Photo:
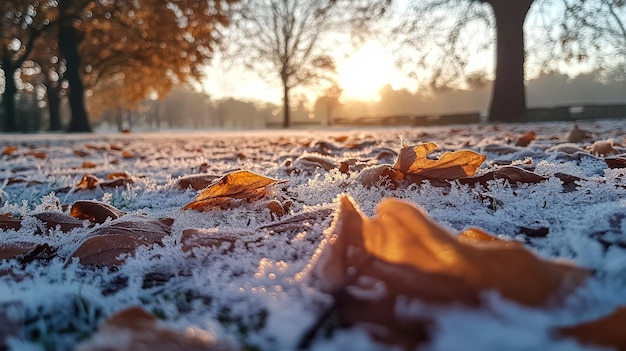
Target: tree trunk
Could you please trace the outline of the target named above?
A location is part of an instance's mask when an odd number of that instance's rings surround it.
[[[17,115],[15,99],[17,94],[17,89],[14,76],[15,78],[16,69],[11,62],[7,60],[2,60],[2,67],[4,71],[5,79],[5,90],[2,96],[2,106],[4,110],[4,130],[7,132],[17,132]]]
[[[284,80],[283,85],[283,103],[284,113],[283,128],[289,128],[291,125],[290,102],[289,101],[289,92],[290,88]]]
[[[49,131],[58,131],[62,129],[61,115],[60,110],[60,98],[59,94],[60,90],[60,86],[59,82],[53,82],[47,78],[44,81],[44,85],[46,88],[46,93],[48,105],[49,117]]]
[[[90,132],[92,131],[90,126],[84,100],[84,87],[80,75],[80,57],[78,51],[78,40],[76,30],[70,23],[61,27],[59,31],[59,48],[66,62],[66,71],[64,75],[69,84],[68,95],[71,111],[71,119],[67,131],[70,132]]]
[[[518,121],[526,115],[526,95],[524,77],[524,65],[525,57],[523,25],[528,11],[534,0],[486,0],[493,8],[495,18],[497,39],[496,48],[496,63],[495,78],[489,110],[489,121],[512,122]]]

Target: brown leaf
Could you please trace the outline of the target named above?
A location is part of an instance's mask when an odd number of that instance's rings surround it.
[[[618,307],[611,314],[589,322],[567,327],[558,328],[557,333],[563,336],[569,337],[573,337],[583,344],[609,348],[622,351],[626,349],[626,333],[624,333],[624,327],[626,324],[626,307]]]
[[[57,249],[52,247],[46,243],[42,244],[26,242],[6,242],[1,244],[0,245],[0,260],[9,259],[15,259],[22,264],[28,264],[35,260],[49,259],[55,256]]]
[[[369,167],[362,170],[359,174],[357,178],[358,181],[368,188],[379,184],[383,181],[388,181],[390,187],[394,188],[398,186],[405,177],[404,173],[400,171],[389,165],[379,165],[377,166]]]
[[[70,210],[70,216],[83,220],[88,220],[93,223],[104,223],[107,219],[114,220],[124,215],[125,213],[108,204],[100,202],[85,200],[79,200],[73,204]]]
[[[218,341],[214,336],[202,330],[190,329],[183,331],[172,329],[162,325],[156,316],[140,307],[131,306],[113,315],[102,324],[91,338],[77,345],[75,351],[133,351],[140,350],[163,351],[227,351],[236,350],[230,344]]]
[[[73,150],[74,155],[75,155],[79,157],[85,157],[90,155],[90,153],[86,151],[82,150],[75,149],[77,150]]]
[[[547,180],[548,178],[542,176],[536,173],[528,171],[518,167],[512,166],[505,166],[486,173],[480,176],[471,177],[459,179],[459,183],[472,185],[479,183],[486,186],[488,181],[499,179],[505,179],[512,185],[517,183],[534,184]]]
[[[590,132],[580,129],[577,124],[574,124],[574,125],[571,130],[566,133],[565,138],[566,141],[571,143],[575,143],[580,142],[586,139],[590,139],[592,135],[591,134]]]
[[[74,187],[75,189],[80,190],[92,190],[96,188],[101,182],[101,180],[95,176],[90,174],[84,174],[81,179]]]
[[[399,153],[393,168],[402,172],[421,176],[429,178],[442,179],[453,179],[464,178],[473,175],[486,158],[486,156],[467,150],[461,150],[453,152],[446,152],[437,160],[428,159],[427,155],[438,147],[433,142],[410,147],[403,147]]]
[[[518,137],[515,143],[515,146],[523,146],[521,147],[527,146],[534,140],[536,139],[536,134],[534,131],[530,131],[525,133]]]
[[[162,239],[169,234],[171,228],[160,221],[151,219],[136,218],[135,219],[120,220],[94,229],[73,253],[70,257],[74,258],[79,258],[81,264],[101,266],[117,266],[123,263],[125,259],[122,255],[133,254],[138,247],[156,244],[162,244]]]
[[[81,168],[95,168],[98,166],[95,163],[87,161],[84,161],[81,166]]]
[[[608,167],[612,169],[619,168],[626,168],[626,158],[622,157],[612,157],[608,158],[605,158],[605,162],[608,166]]]
[[[423,319],[395,314],[398,306],[416,299],[425,303],[478,305],[483,291],[497,291],[504,297],[528,306],[540,306],[555,302],[578,286],[588,276],[586,271],[571,265],[540,259],[518,243],[498,239],[477,229],[469,230],[457,238],[432,221],[419,209],[408,203],[395,199],[385,199],[379,204],[375,218],[367,218],[357,211],[347,197],[343,197],[331,237],[323,242],[312,266],[312,275],[321,289],[334,295],[340,317],[346,323],[366,326],[374,336],[386,342],[412,349],[424,336]]]
[[[21,227],[21,219],[13,217],[11,214],[5,213],[7,214],[0,214],[0,229],[5,230],[13,229],[18,231]]]
[[[33,215],[36,218],[40,220],[47,229],[55,229],[58,225],[62,232],[68,232],[75,228],[79,228],[83,227],[83,221],[79,219],[62,213],[54,212],[41,212]]]
[[[282,181],[266,177],[247,171],[237,171],[225,175],[198,195],[194,201],[184,206],[185,210],[191,209],[199,211],[207,211],[217,208],[226,209],[234,207],[237,203],[235,200],[245,199],[250,202],[254,201],[264,196],[268,193],[267,187]]]
[[[176,186],[177,188],[182,190],[186,189],[190,187],[193,189],[198,191],[206,188],[214,182],[214,181],[220,177],[218,176],[207,174],[200,175],[194,175],[181,178],[177,181]]]

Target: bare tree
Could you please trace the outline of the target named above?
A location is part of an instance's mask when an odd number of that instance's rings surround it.
[[[241,0],[240,5],[240,14],[234,23],[233,37],[226,42],[229,46],[227,56],[229,60],[242,59],[244,66],[255,71],[270,84],[279,79],[282,89],[282,97],[284,108],[283,127],[289,127],[291,123],[290,106],[290,97],[292,89],[315,85],[325,82],[330,86],[335,70],[335,64],[330,53],[334,51],[328,35],[346,31],[363,39],[371,34],[368,25],[385,13],[392,0],[330,0],[310,1],[288,0]]]
[[[284,106],[283,127],[289,127],[291,123],[290,106],[290,96],[292,89],[319,82],[336,69],[333,60],[324,49],[323,36],[334,29],[334,6],[324,1],[272,0],[243,0],[241,4],[241,14],[234,23],[233,37],[229,41],[229,57],[238,57],[243,59],[243,63],[246,67],[255,71],[269,82],[280,80],[283,94],[282,98]]]
[[[526,114],[525,65],[527,54],[525,43],[525,23],[532,6],[548,7],[551,18],[544,23],[544,37],[551,38],[558,31],[558,36],[545,41],[556,43],[541,64],[562,62],[573,58],[586,59],[584,55],[574,55],[572,51],[593,46],[592,36],[616,37],[608,28],[614,29],[619,21],[614,21],[608,26],[598,26],[606,16],[623,20],[623,15],[617,14],[616,10],[623,7],[623,0],[592,0],[588,1],[564,0],[467,0],[463,1],[445,0],[422,0],[409,3],[412,14],[396,32],[403,35],[403,44],[416,49],[412,54],[421,69],[417,73],[431,71],[430,80],[435,87],[463,84],[462,78],[467,77],[466,73],[473,73],[469,67],[470,58],[478,53],[488,52],[495,47],[495,58],[494,83],[489,110],[490,121],[514,122],[521,119]],[[559,15],[553,15],[554,11],[561,11]],[[586,31],[578,30],[584,27]]]

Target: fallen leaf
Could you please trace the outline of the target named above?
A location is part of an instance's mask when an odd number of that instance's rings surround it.
[[[428,218],[422,211],[411,204],[397,199],[385,199],[378,205],[375,218],[367,218],[357,211],[348,197],[342,197],[338,215],[329,238],[324,240],[313,260],[311,272],[313,283],[322,290],[335,296],[337,311],[343,322],[349,325],[360,325],[381,341],[412,349],[425,338],[424,317],[417,317],[395,312],[414,299],[430,304],[478,306],[481,293],[494,290],[506,298],[528,306],[542,306],[558,303],[587,277],[588,272],[569,264],[540,259],[517,242],[501,240],[477,229],[472,229],[457,238]]]
[[[428,154],[437,148],[436,144],[432,143],[427,143],[414,146],[403,147],[399,153],[393,168],[404,173],[422,176],[427,178],[444,179],[457,179],[472,176],[484,161],[487,157],[469,150],[462,150],[444,153],[439,159],[435,160],[427,158]]]
[[[135,153],[129,150],[124,150],[122,153],[122,157],[126,159],[130,159],[135,157]]]
[[[597,141],[593,143],[590,147],[590,151],[594,154],[601,156],[606,156],[612,154],[617,154],[618,152],[617,150],[613,148],[613,144],[612,141],[600,140],[602,141]]]
[[[140,350],[163,351],[229,351],[236,350],[230,344],[218,341],[214,335],[200,329],[188,328],[183,331],[169,328],[161,324],[156,316],[140,307],[131,306],[113,315],[98,327],[98,331],[87,340],[80,343],[74,350],[79,351],[133,351]]]
[[[15,259],[22,264],[27,264],[36,260],[49,259],[55,256],[57,249],[45,243],[43,244],[27,242],[5,242],[0,245],[0,260]]]
[[[21,227],[21,219],[12,216],[11,214],[6,213],[4,214],[0,214],[0,229],[5,230],[13,229],[18,231]]]
[[[107,219],[114,220],[124,215],[125,213],[112,206],[112,205],[96,201],[84,200],[79,200],[72,205],[70,211],[70,216],[83,220],[88,220],[93,223],[104,223]]]
[[[84,161],[81,166],[81,168],[95,168],[98,166],[95,163],[87,161]]]
[[[214,182],[219,176],[207,174],[203,174],[199,175],[194,175],[181,178],[176,182],[176,188],[184,190],[190,187],[193,189],[198,191],[206,188]]]
[[[9,145],[4,148],[2,152],[2,155],[10,155],[18,151],[18,148],[15,146],[13,146]]]
[[[565,138],[566,142],[573,143],[581,142],[582,141],[586,139],[590,139],[592,135],[591,134],[590,132],[580,129],[577,124],[574,124],[574,125],[571,130],[566,133]]]
[[[68,232],[75,228],[79,228],[83,227],[83,221],[77,218],[67,215],[63,213],[55,212],[42,212],[32,215],[41,221],[44,226],[48,229],[53,229],[58,226],[62,232]]]
[[[194,201],[184,206],[184,210],[189,210],[206,211],[218,208],[223,209],[231,208],[235,206],[238,200],[254,201],[268,194],[267,187],[274,184],[284,182],[284,181],[274,179],[266,177],[247,171],[235,171],[224,176],[200,193]]]
[[[505,179],[512,185],[519,183],[534,184],[547,180],[548,178],[542,176],[536,173],[528,171],[518,167],[512,166],[505,166],[492,171],[491,171],[479,176],[465,178],[457,180],[462,184],[474,185],[479,183],[486,187],[488,181],[491,181],[497,179]]]
[[[217,248],[224,247],[226,252],[232,252],[238,239],[239,235],[226,234],[216,231],[218,230],[189,228],[184,230],[181,235],[182,251],[184,252],[188,252],[197,247],[210,247]]]
[[[613,169],[620,168],[626,168],[626,158],[622,157],[611,157],[609,158],[604,158],[605,162],[609,168]]]
[[[557,333],[562,336],[573,337],[583,344],[609,348],[622,351],[626,349],[626,333],[624,333],[624,327],[626,324],[626,307],[618,307],[611,314],[589,322],[567,327],[558,328]]]
[[[74,187],[77,190],[92,190],[96,188],[101,182],[101,180],[95,176],[90,174],[84,174],[81,179]]]
[[[162,222],[154,219],[136,218],[115,221],[97,228],[91,231],[77,249],[71,254],[70,258],[78,258],[81,264],[101,266],[117,266],[124,263],[125,255],[132,255],[138,247],[158,244],[162,244],[162,240],[165,236],[170,234],[171,228]]]
[[[75,149],[77,150],[73,150],[74,155],[78,156],[79,157],[86,157],[90,155],[90,153],[86,151],[82,150]]]
[[[536,139],[536,133],[532,131],[530,131],[523,134],[518,137],[515,143],[515,146],[520,146],[524,147],[529,145],[532,141]]]

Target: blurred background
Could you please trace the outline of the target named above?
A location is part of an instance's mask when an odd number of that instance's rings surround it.
[[[623,0],[329,0],[313,1],[281,0],[177,0],[57,0],[53,1],[5,0],[0,5],[0,132],[68,131],[73,132],[178,129],[246,129],[380,125],[409,126],[487,122],[496,123],[626,117],[626,7]]]

